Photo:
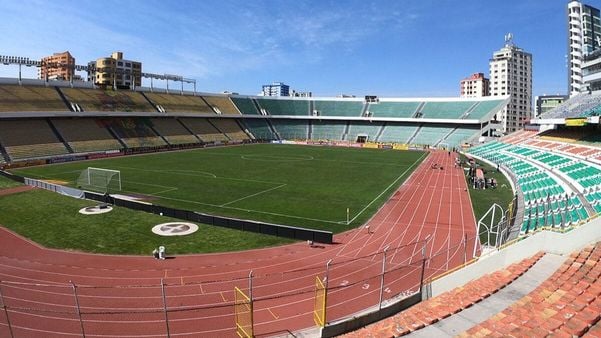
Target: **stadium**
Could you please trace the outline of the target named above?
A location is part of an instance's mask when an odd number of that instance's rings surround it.
[[[6,3],[5,11],[30,30],[13,35],[25,46],[14,53],[57,45],[57,40],[74,41],[81,50],[105,48],[102,41],[124,44],[170,71],[179,69],[194,72],[194,79],[178,75],[142,72],[142,62],[123,59],[122,51],[79,65],[69,51],[38,59],[0,55],[0,244],[0,337],[451,337],[601,337],[601,109],[599,10],[574,0],[568,4],[568,95],[543,95],[536,114],[532,113],[533,73],[532,54],[514,45],[512,33],[505,36],[505,45],[489,59],[490,79],[478,72],[460,81],[461,97],[363,95],[313,96],[313,92],[282,91],[283,82],[274,82],[257,95],[215,90],[211,81],[228,83],[224,73],[235,76],[235,86],[244,88],[243,81],[281,73],[297,80],[310,78],[317,91],[332,86],[339,90],[388,90],[377,81],[400,83],[398,93],[425,83],[443,93],[447,67],[463,73],[462,64],[476,62],[463,48],[486,45],[509,11],[528,13],[508,21],[509,26],[535,22],[539,15],[549,16],[527,29],[551,37],[552,14],[528,2],[465,5],[458,20],[455,6],[404,3],[338,6],[318,4],[166,4],[121,3],[110,17],[76,19],[93,6],[34,5]],[[54,17],[71,17],[69,29],[78,26],[76,39],[40,31],[38,24]],[[536,41],[535,55],[557,54]],[[451,43],[422,44],[430,34]],[[483,31],[477,22],[480,17],[495,23]],[[537,74],[537,86],[553,78],[542,76]],[[5,32],[17,26],[1,21]],[[422,20],[419,35],[411,24]],[[419,63],[419,80],[410,68]],[[197,79],[209,80],[197,91]],[[132,28],[145,38],[129,35]],[[37,72],[37,80],[22,74]],[[384,59],[394,57],[394,68]]]
[[[599,193],[598,95],[583,94],[534,121],[527,130],[469,148],[492,128],[491,117],[506,105],[509,99],[408,99],[276,98],[186,92],[106,90],[56,82],[16,83],[17,79],[5,79],[2,83],[0,137],[3,171],[2,209],[14,211],[3,221],[1,294],[4,314],[1,328],[4,336],[223,336],[350,335],[365,336],[374,321],[383,335],[401,335],[421,328],[486,299],[548,255],[568,254],[599,236],[595,217],[601,209]],[[507,176],[508,198],[476,219],[464,171],[475,159]],[[583,288],[577,297],[590,296],[574,318],[587,314],[597,305],[598,287],[591,279],[598,271],[599,249],[589,247],[569,258],[554,274]],[[165,237],[151,235],[150,227],[174,221],[176,232],[187,226],[182,221],[198,223],[197,235]],[[545,290],[533,289],[532,294],[547,292],[544,302],[560,302],[570,294],[549,275]],[[74,216],[78,210],[100,204],[114,209],[103,216]],[[463,301],[442,306],[438,299],[454,299],[473,286],[480,290]],[[160,245],[166,246],[166,260],[153,260],[149,252]],[[493,317],[471,330],[486,330]],[[571,327],[567,317],[555,329]],[[455,159],[466,155],[459,168]],[[591,333],[598,327],[588,321]]]

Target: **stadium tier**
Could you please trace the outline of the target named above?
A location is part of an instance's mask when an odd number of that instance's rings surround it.
[[[173,118],[154,118],[150,120],[153,127],[170,145],[199,143],[199,140],[186,129],[177,119]]]
[[[123,148],[117,139],[112,136],[106,127],[95,119],[91,118],[56,118],[50,120],[60,134],[70,146],[75,153],[97,152],[101,151],[118,150]]]
[[[26,112],[49,111],[61,111],[65,112],[69,110],[54,87],[27,86],[5,85],[0,85],[0,112]]]
[[[269,126],[268,122],[263,119],[243,119],[241,122],[245,125],[248,131],[252,134],[255,139],[262,140],[268,140],[277,139],[274,133]]]
[[[476,105],[476,101],[469,101],[465,102],[426,102],[420,111],[423,118],[450,119],[456,119],[460,118],[469,110]]]
[[[309,114],[309,101],[305,100],[283,99],[272,99],[263,98],[259,99],[256,99],[256,101],[263,110],[269,115],[285,115],[308,116]]]
[[[216,119],[212,118],[214,119],[209,119],[209,122],[213,124],[219,131],[227,136],[231,140],[240,141],[249,139],[248,135],[242,130],[240,126],[235,119]]]
[[[587,93],[580,94],[564,102],[558,106],[541,115],[538,119],[550,119],[573,118],[593,116],[599,116],[601,112],[601,92],[595,92],[591,94]]]
[[[318,140],[344,140],[347,123],[344,121],[328,121],[312,120],[311,129],[311,139]]]
[[[59,88],[68,102],[72,105],[77,105],[84,111],[88,112],[93,111],[132,112],[154,112],[155,108],[151,104],[141,93],[124,90],[119,91],[94,89],[72,88]]]
[[[413,144],[428,145],[437,145],[441,142],[453,131],[454,127],[448,127],[444,125],[422,125],[418,130],[414,137],[409,142]]]
[[[376,117],[410,118],[415,117],[418,109],[422,104],[422,102],[381,102],[377,103],[369,103],[368,110],[371,116]]]
[[[419,128],[419,125],[415,125],[399,123],[387,123],[384,127],[383,131],[378,139],[381,142],[389,142],[404,143],[408,143],[415,134]]]
[[[147,92],[143,94],[156,106],[161,108],[167,113],[177,112],[182,113],[189,113],[214,114],[214,112],[201,97],[197,96],[183,95]]]
[[[206,119],[198,118],[181,118],[180,120],[184,126],[197,136],[204,142],[223,142],[229,139],[222,133],[212,124]]]
[[[152,128],[152,122],[147,118],[109,118],[105,119],[100,119],[101,123],[114,133],[126,146],[128,148],[140,148],[165,146],[166,144],[165,140],[158,135]]]
[[[318,114],[320,116],[338,116],[357,117],[361,116],[364,107],[364,103],[360,101],[321,100],[320,100],[316,100],[312,103],[314,104],[314,109]]]
[[[231,98],[233,102],[238,108],[242,114],[247,115],[259,115],[259,112],[255,104],[251,98],[239,97],[233,97]]]
[[[28,119],[24,120],[2,120],[0,123],[0,141],[12,161],[16,160],[30,158],[48,157],[52,156],[68,154],[69,151],[57,136],[46,119]]]
[[[505,167],[515,175],[518,187],[523,195],[524,205],[523,220],[521,224],[521,232],[525,233],[545,227],[561,228],[588,220],[592,216],[601,211],[599,195],[597,192],[601,189],[601,169],[592,163],[539,148],[533,148],[522,145],[514,145],[501,142],[492,142],[471,149],[470,153]]]
[[[307,120],[292,120],[278,119],[274,119],[270,121],[280,138],[292,140],[297,139],[308,139],[309,124]]]
[[[224,114],[240,115],[240,112],[232,102],[229,97],[225,96],[203,96],[204,99],[217,113]]]
[[[366,122],[358,121],[356,122],[351,122],[348,129],[347,140],[352,141],[356,141],[359,136],[367,136],[367,141],[376,141],[379,134],[383,127],[384,123],[380,122]]]

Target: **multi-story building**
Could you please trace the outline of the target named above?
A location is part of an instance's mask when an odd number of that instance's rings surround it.
[[[600,10],[594,7],[584,4],[577,0],[573,0],[568,3],[567,15],[568,19],[568,91],[570,96],[576,95],[581,91],[584,82],[582,69],[585,56],[592,53],[601,48],[601,19]]]
[[[290,87],[282,82],[273,82],[272,84],[268,85],[263,85],[261,95],[264,96],[289,96],[290,91]]]
[[[601,49],[598,50],[585,56],[584,56],[582,65],[583,81],[583,90],[588,92],[599,91],[601,90]]]
[[[536,104],[535,115],[534,117],[538,118],[542,114],[543,114],[552,109],[558,106],[569,98],[567,95],[561,95],[548,95],[536,96],[535,102]]]
[[[141,86],[142,63],[137,61],[125,60],[122,52],[113,52],[110,57],[100,58],[95,61],[89,62],[88,67],[93,70],[88,72],[88,81],[93,81],[96,85],[103,86],[111,86],[114,88],[127,89]]]
[[[460,96],[464,98],[475,98],[482,97],[490,95],[489,90],[489,79],[485,78],[484,73],[474,73],[469,77],[461,80],[460,85]]]
[[[511,95],[510,101],[506,107],[496,115],[496,119],[501,123],[503,133],[507,134],[523,128],[526,123],[532,118],[532,55],[513,44],[511,33],[505,37],[505,46],[498,51],[494,52],[493,57],[490,61],[490,92],[491,96],[498,96]]]
[[[70,81],[74,80],[74,76],[75,58],[67,51],[60,53],[54,53],[53,55],[42,58],[40,67],[38,73],[39,79],[50,80],[59,80]]]

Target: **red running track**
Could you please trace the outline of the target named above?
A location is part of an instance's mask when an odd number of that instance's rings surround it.
[[[313,326],[314,288],[316,276],[326,281],[326,262],[332,259],[327,277],[328,289],[327,321],[331,321],[346,317],[378,304],[381,292],[384,300],[415,293],[419,287],[422,265],[426,266],[425,277],[431,277],[461,264],[479,251],[475,239],[475,220],[462,169],[454,167],[455,153],[432,152],[368,223],[369,231],[364,227],[334,236],[336,244],[311,247],[302,243],[273,248],[221,254],[189,255],[161,261],[149,257],[97,255],[46,249],[0,227],[0,292],[7,311],[0,313],[0,337],[10,336],[8,322],[16,337],[60,337],[81,336],[83,331],[87,337],[165,337],[168,330],[173,337],[236,337],[233,305],[235,285],[248,293],[248,274],[253,271],[254,325],[255,335],[267,335],[285,330],[295,331]],[[443,166],[443,170],[431,168],[434,163]],[[168,311],[165,315],[163,297]],[[161,279],[164,284],[164,295],[161,286]]]

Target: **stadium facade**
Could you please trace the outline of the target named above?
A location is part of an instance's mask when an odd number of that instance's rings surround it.
[[[575,0],[569,2],[567,8],[568,30],[568,92],[571,97],[580,93],[583,88],[584,81],[583,76],[583,64],[585,56],[592,53],[601,48],[601,17],[599,9],[586,4],[581,3],[580,1]]]

